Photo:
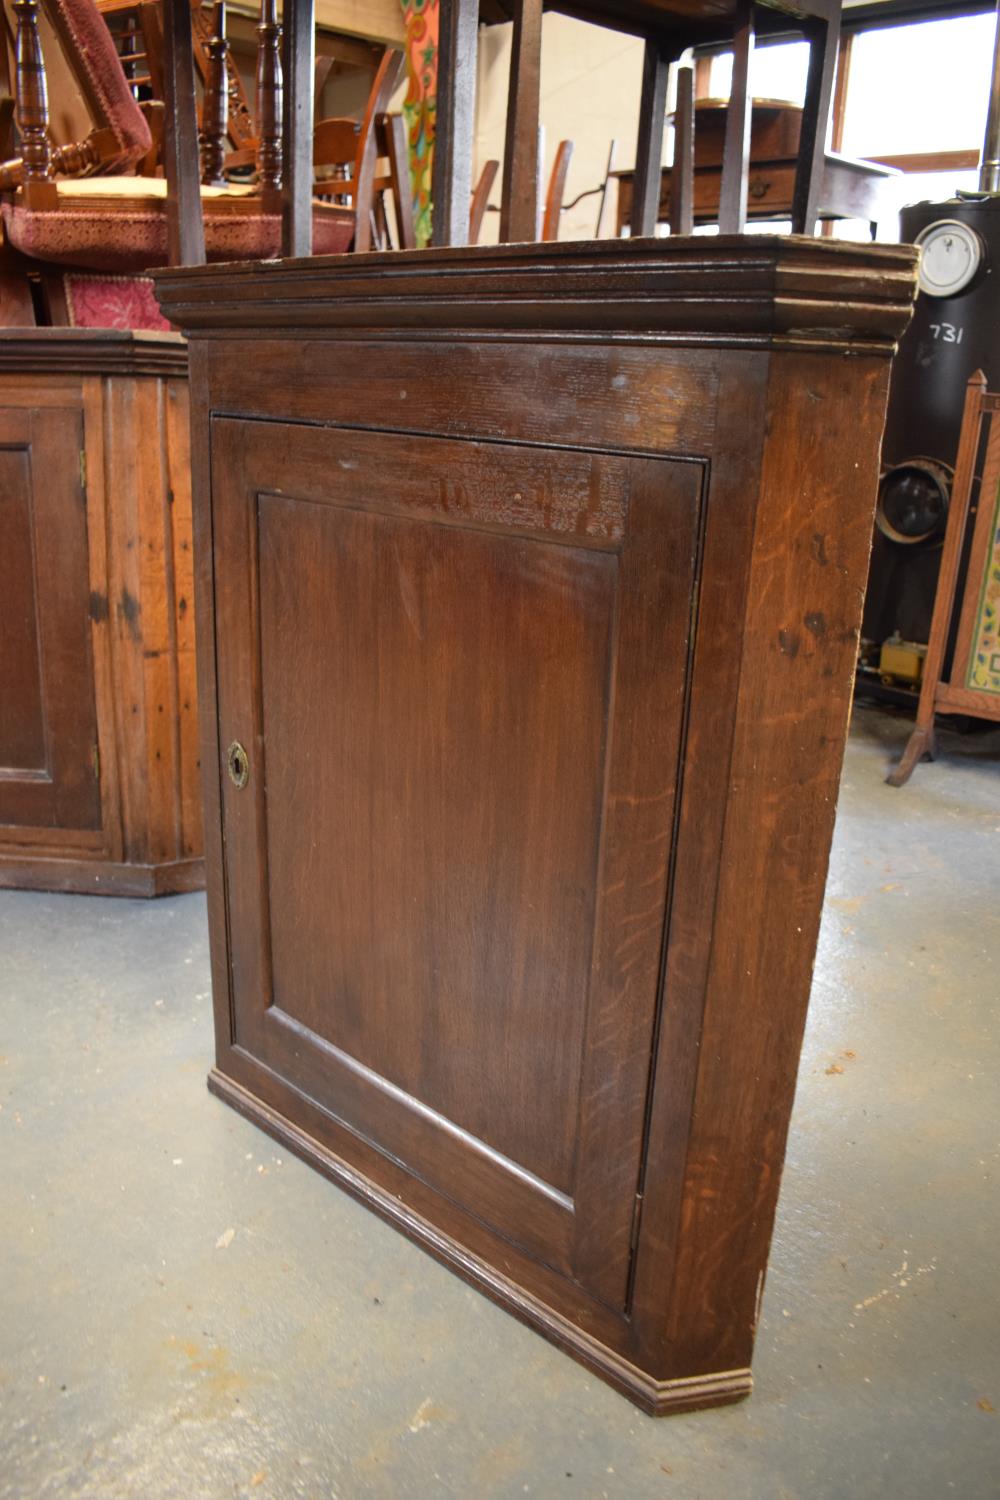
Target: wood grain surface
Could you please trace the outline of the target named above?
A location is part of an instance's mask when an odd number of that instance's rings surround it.
[[[197,887],[203,879],[191,535],[190,442],[185,349],[178,336],[73,336],[74,330],[14,335],[0,346],[0,497],[5,545],[0,551],[0,582],[10,603],[0,637],[4,691],[0,730],[0,885],[146,895]]]
[[[414,1239],[653,1413],[716,1404],[745,1395],[809,988],[846,724],[890,356],[913,297],[911,253],[750,239],[615,247],[519,246],[214,273],[163,273],[163,304],[193,333],[195,528],[201,676],[218,1093]],[[226,769],[232,742],[245,748],[250,776],[239,788]]]

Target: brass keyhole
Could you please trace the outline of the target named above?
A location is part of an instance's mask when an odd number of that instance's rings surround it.
[[[243,788],[247,783],[249,775],[249,761],[247,753],[242,744],[235,740],[228,746],[227,757],[228,772],[232,782],[237,789]]]

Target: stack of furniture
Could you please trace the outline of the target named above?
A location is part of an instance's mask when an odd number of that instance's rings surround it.
[[[283,81],[275,0],[262,0],[258,55],[256,182],[235,182],[228,179],[229,89],[223,3],[214,6],[216,31],[210,42],[200,133],[189,111],[184,114],[187,130],[167,129],[162,153],[163,175],[121,175],[150,151],[151,135],[106,27],[92,0],[50,0],[80,77],[101,86],[93,108],[101,127],[85,143],[53,153],[49,138],[49,115],[43,55],[38,31],[38,0],[15,0],[18,33],[17,110],[22,156],[0,169],[0,185],[12,194],[2,207],[6,237],[13,249],[37,262],[131,275],[180,256],[182,221],[189,224],[210,260],[269,258],[281,247],[283,163],[282,148]],[[338,173],[336,195],[325,177],[311,203],[311,240],[318,252],[333,253],[370,247],[377,192],[393,186],[402,209],[410,209],[405,173],[405,143],[384,114],[403,63],[400,51],[389,49],[379,70],[364,122],[325,121],[317,129],[314,152],[322,168]],[[180,119],[174,104],[179,93],[194,97],[193,39],[188,15],[183,38],[175,38],[154,72],[162,75],[169,126]],[[200,149],[200,162],[180,168],[180,157]],[[391,157],[381,179],[377,172],[380,146]],[[412,219],[399,215],[406,240]],[[312,127],[312,116],[302,123],[304,141]],[[301,100],[290,99],[289,111],[299,112]]]
[[[798,238],[724,236],[538,245],[534,240],[540,0],[516,0],[511,140],[501,207],[506,245],[468,248],[476,3],[442,0],[434,250],[222,268],[193,265],[157,275],[162,308],[191,338],[199,672],[217,1058],[212,1089],[428,1250],[653,1413],[716,1404],[745,1396],[811,976],[849,703],[890,359],[913,300],[913,250]],[[656,210],[665,61],[680,44],[735,26],[740,56],[750,13],[713,0],[597,6],[586,13],[647,30],[638,230]],[[838,15],[830,0],[809,0],[801,19],[817,39],[795,188],[799,227],[812,224]],[[286,244],[308,250],[310,173],[292,120]],[[736,218],[750,116],[733,110],[722,192]],[[310,27],[310,0],[290,0],[297,34]]]
[[[131,82],[93,0],[48,0],[45,50],[38,0],[17,0],[16,112],[21,148],[0,166],[5,234],[0,299],[7,326],[0,340],[0,522],[7,547],[4,574],[9,625],[0,638],[4,710],[0,736],[0,884],[142,896],[187,889],[203,883],[193,612],[187,347],[158,311],[147,274],[150,267],[191,253],[192,237],[214,257],[274,254],[283,234],[280,41],[272,0],[264,0],[260,32],[261,126],[255,143],[260,181],[240,187],[225,180],[231,135],[223,6],[213,7],[200,133],[195,117],[191,23],[144,4],[146,47],[129,51]],[[316,133],[317,178],[305,205],[320,249],[367,248],[378,232],[380,195],[394,193],[399,233],[412,244],[408,180],[399,121],[386,115],[402,59],[392,48],[384,55],[363,121],[324,121]],[[52,144],[45,51],[61,77],[75,80],[85,126],[78,140]],[[136,102],[140,64],[174,102],[186,88],[187,112]]]
[[[748,222],[792,219],[803,114],[802,107],[785,101],[753,98],[751,108],[751,130],[746,191],[746,217]],[[862,219],[875,228],[879,220],[897,207],[893,186],[901,177],[896,170],[828,151],[823,156],[816,206],[820,220]],[[694,150],[692,186],[692,224],[709,224],[719,222],[722,197],[722,174],[730,100],[699,99],[693,108]],[[631,169],[613,173],[618,183],[618,234],[631,225],[635,174]],[[672,196],[673,170],[662,169],[656,223],[671,223],[675,207]]]
[[[486,0],[487,17],[513,20],[510,104],[508,108],[500,241],[532,239],[536,237],[542,20],[545,10],[559,11],[645,39],[644,67],[629,229],[637,236],[654,234],[660,200],[665,109],[669,69],[692,47],[729,41],[734,55],[732,90],[725,123],[725,160],[721,174],[718,222],[722,233],[741,233],[746,221],[751,102],[747,87],[755,34],[797,29],[810,44],[810,57],[790,215],[794,232],[812,234],[819,213],[827,132],[840,34],[840,0],[791,0],[787,3],[747,0],[585,0]],[[434,179],[436,244],[467,244],[466,205],[471,187],[471,155],[480,0],[446,0],[441,9],[437,134]],[[683,210],[675,205],[672,228],[688,233],[690,212],[685,192]],[[686,157],[689,130],[685,128],[682,155]]]

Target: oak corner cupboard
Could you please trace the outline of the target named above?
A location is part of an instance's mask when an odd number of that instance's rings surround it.
[[[201,706],[217,1051],[214,1091],[477,1286],[653,1413],[717,1404],[745,1395],[797,1067],[831,836],[870,537],[889,362],[914,294],[911,249],[758,236],[445,250],[160,273],[163,310],[190,336]]]

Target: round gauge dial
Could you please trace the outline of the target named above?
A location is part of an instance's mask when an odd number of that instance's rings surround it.
[[[974,278],[983,260],[984,246],[977,232],[962,222],[955,220],[941,220],[928,226],[917,237],[915,243],[921,250],[918,275],[920,290],[929,296],[942,297],[955,296],[964,290]]]

